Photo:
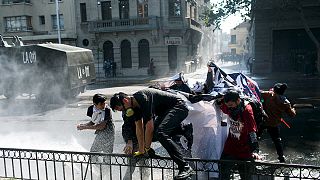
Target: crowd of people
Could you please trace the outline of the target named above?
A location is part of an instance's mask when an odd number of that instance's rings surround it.
[[[105,60],[103,66],[104,71],[105,75],[105,77],[116,77],[117,74],[116,69],[117,71],[117,66],[116,62],[109,60]]]
[[[218,157],[222,160],[253,161],[263,158],[259,155],[259,142],[262,132],[266,129],[274,142],[278,157],[280,163],[285,163],[285,157],[283,151],[280,133],[280,125],[283,120],[284,115],[295,116],[296,112],[284,94],[288,86],[284,83],[277,83],[269,90],[265,91],[259,90],[261,97],[259,101],[263,107],[262,111],[266,114],[263,124],[257,124],[255,108],[239,90],[235,88],[228,88],[222,93],[212,93],[215,85],[214,78],[215,74],[210,66],[208,66],[207,78],[204,84],[199,88],[190,88],[187,84],[181,72],[174,81],[174,84],[168,87],[151,87],[138,91],[131,95],[121,92],[114,94],[110,99],[110,107],[105,104],[106,98],[100,94],[93,95],[93,105],[88,108],[88,114],[91,118],[91,121],[85,124],[81,124],[77,126],[78,130],[88,129],[92,129],[96,130],[96,137],[91,150],[92,152],[100,151],[112,154],[114,137],[114,126],[112,122],[111,110],[122,112],[123,123],[122,130],[123,138],[126,144],[123,150],[124,153],[136,157],[153,158],[158,156],[152,146],[152,142],[158,141],[177,165],[179,171],[174,179],[185,179],[195,174],[192,166],[184,158],[192,156],[192,147],[194,139],[194,127],[192,123],[186,123],[185,120],[188,116],[190,112],[187,104],[191,102],[196,103],[202,101],[210,102],[213,107],[218,107],[226,116],[228,126],[222,123],[218,123],[222,126],[228,127],[228,132],[223,144],[221,153]],[[230,169],[238,169],[241,179],[249,179],[250,174],[244,172],[249,170],[234,164],[222,164],[219,175],[221,179],[230,179]],[[135,167],[127,169],[124,179],[130,179]],[[184,147],[181,143],[181,136],[187,140],[187,147]],[[149,163],[146,161],[137,161],[132,164],[141,163]],[[140,170],[144,171],[148,174],[146,167]],[[190,153],[184,154],[184,150]]]

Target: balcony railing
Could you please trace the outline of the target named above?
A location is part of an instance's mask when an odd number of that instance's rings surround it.
[[[92,32],[115,32],[119,31],[138,30],[144,30],[157,29],[159,25],[158,18],[156,17],[150,17],[148,18],[121,19],[115,20],[95,21],[89,21],[89,31]]]
[[[202,26],[201,25],[200,23],[193,19],[187,17],[186,19],[190,28],[196,29],[200,30]]]
[[[161,180],[173,179],[173,176],[177,174],[178,170],[171,159],[167,157],[156,158],[152,159],[148,158],[135,158],[121,154],[114,154],[96,153],[41,150],[19,149],[0,148],[0,178],[35,179],[40,180],[44,179],[65,180],[92,180],[96,179],[103,180],[123,179],[125,175],[129,179],[131,179],[130,174],[132,174],[132,179],[143,179],[143,176],[147,175],[148,179]],[[205,180],[214,177],[218,178],[220,172],[225,172],[227,169],[222,168],[227,166],[241,166],[245,172],[244,173],[251,176],[256,179],[275,179],[279,178],[303,180],[304,179],[320,179],[320,166],[285,164],[258,162],[240,161],[225,161],[197,159],[186,159],[193,168],[195,172],[194,179]],[[239,171],[232,169],[231,171],[232,179],[239,179]]]
[[[11,4],[26,3],[31,3],[31,0],[2,0],[2,4]]]

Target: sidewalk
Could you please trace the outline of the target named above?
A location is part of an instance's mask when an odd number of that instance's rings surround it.
[[[290,99],[292,104],[306,104],[316,106],[320,106],[320,80],[319,76],[307,77],[300,73],[296,72],[279,72],[270,74],[260,75],[250,75],[243,65],[241,66],[238,64],[231,64],[227,64],[219,65],[219,67],[227,73],[237,72],[241,72],[245,74],[257,82],[260,88],[260,89],[267,90],[273,87],[274,84],[278,82],[284,82],[288,84],[288,88],[286,92],[286,96]],[[130,94],[147,87],[151,84],[155,84],[157,82],[162,82],[167,80],[171,75],[167,77],[149,77],[145,76],[133,77],[124,77],[110,78],[106,82],[91,86],[88,88],[91,89],[83,93],[78,96],[79,99],[87,100],[91,100],[92,96],[96,93],[100,93],[104,94],[109,98],[115,93],[122,91],[123,92]],[[191,78],[195,78],[200,75],[207,71],[207,67],[203,67],[195,72],[187,74],[185,74],[186,79]],[[111,82],[115,82],[114,84]]]

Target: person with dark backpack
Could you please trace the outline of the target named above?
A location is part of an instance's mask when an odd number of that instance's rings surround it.
[[[228,137],[224,145],[223,154],[222,152],[221,159],[224,160],[250,161],[254,161],[256,159],[262,159],[259,155],[259,146],[256,134],[257,128],[254,118],[253,108],[250,103],[246,103],[244,99],[240,98],[240,94],[238,91],[231,89],[226,92],[222,97],[216,100],[216,104],[220,106],[222,112],[228,115],[228,120],[230,125]],[[250,173],[252,167],[243,167],[239,165],[231,164],[226,163],[222,162],[221,167],[220,179],[230,179],[230,169],[238,169],[241,179],[250,179],[251,176]]]
[[[250,104],[252,108],[255,122],[257,127],[257,138],[260,139],[262,134],[263,129],[268,118],[268,116],[265,111],[261,102],[258,100],[254,98],[248,97],[243,97],[242,99],[244,100],[244,104]]]
[[[106,98],[101,94],[95,94],[93,97],[93,105],[89,106],[87,110],[87,114],[91,119],[89,122],[77,125],[77,129],[80,130],[90,129],[95,131],[96,136],[90,149],[90,152],[95,152],[112,153],[114,144],[115,134],[114,124],[112,120],[112,116],[110,107],[109,106],[105,104]],[[110,158],[104,158],[104,162],[110,162]],[[93,158],[92,161],[96,161],[97,158]]]

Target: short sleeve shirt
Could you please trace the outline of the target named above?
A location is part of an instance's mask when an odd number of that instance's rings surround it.
[[[146,88],[148,89],[141,90],[133,94],[133,96],[139,104],[141,113],[141,117],[143,118],[145,122],[149,121],[152,117],[153,115],[160,116],[164,115],[168,110],[179,104],[184,104],[184,101],[178,96],[174,94],[164,91],[156,89],[150,88]],[[139,118],[136,119],[139,120]]]
[[[101,110],[99,109],[95,106],[93,106],[93,113],[91,119],[92,122],[96,124],[101,124],[103,122],[111,121],[112,118],[110,112],[109,113],[110,109],[107,105],[105,108],[106,109]],[[108,111],[107,114],[110,116],[106,116],[106,110],[107,111]]]

